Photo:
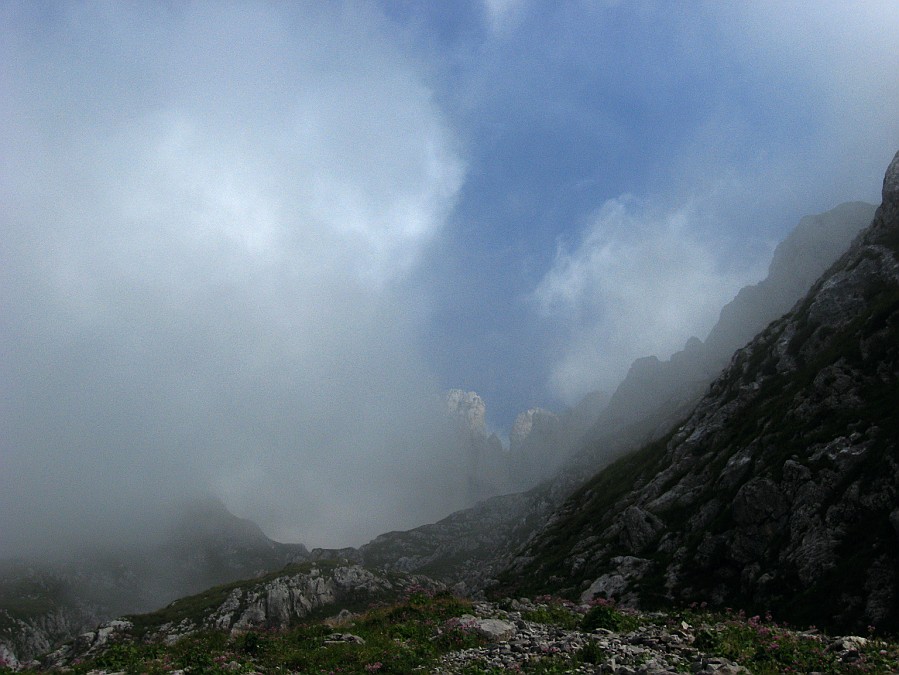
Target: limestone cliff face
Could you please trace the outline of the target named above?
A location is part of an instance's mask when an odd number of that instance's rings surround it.
[[[45,653],[74,636],[96,625],[106,618],[99,609],[84,605],[64,605],[30,616],[23,616],[19,613],[8,609],[0,609],[0,665],[15,669],[29,662],[35,657]]]
[[[683,424],[658,441],[610,466],[578,491],[550,519],[549,525],[525,548],[503,580],[510,586],[561,585],[581,596],[610,595],[636,603],[701,601],[775,611],[782,619],[856,629],[872,624],[892,631],[899,627],[899,258],[899,152],[884,179],[883,202],[871,224],[789,313],[769,326],[735,356]]]
[[[445,396],[445,402],[448,415],[459,422],[462,426],[475,434],[487,435],[486,419],[486,406],[483,400],[477,393],[472,391],[468,392],[460,389],[450,389]]]
[[[435,469],[439,472],[440,489],[453,492],[459,509],[511,489],[509,477],[509,457],[498,437],[488,432],[486,421],[486,404],[476,392],[452,389],[444,394],[444,401],[447,425],[434,440],[436,444],[445,446],[448,454],[445,458],[446,464]]]

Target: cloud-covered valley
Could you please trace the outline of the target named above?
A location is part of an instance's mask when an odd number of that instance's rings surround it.
[[[3,185],[4,463],[5,546],[85,536],[189,490],[219,490],[238,511],[260,514],[279,536],[337,544],[403,521],[409,496],[390,488],[390,480],[417,465],[405,435],[422,426],[437,388],[416,344],[425,307],[409,275],[445,221],[465,172],[452,135],[415,66],[393,47],[378,16],[356,11],[326,16],[317,10],[235,5],[223,12],[204,5],[182,6],[151,16],[133,6],[88,4],[55,7],[53,20],[5,40],[6,87]],[[360,518],[359,504],[377,504],[378,516]]]
[[[198,493],[212,493],[277,539],[317,546],[357,545],[384,531],[431,522],[466,503],[451,480],[462,464],[442,434],[441,392],[455,386],[484,396],[489,430],[507,434],[518,412],[539,406],[559,410],[595,388],[611,393],[633,359],[652,354],[664,358],[707,332],[739,287],[762,278],[774,246],[804,216],[852,199],[875,201],[883,167],[899,145],[899,52],[893,47],[899,19],[895,3],[752,4],[552,3],[464,0],[457,3],[103,3],[7,2],[0,7],[0,516],[0,555],[86,545],[142,534],[161,506]]]

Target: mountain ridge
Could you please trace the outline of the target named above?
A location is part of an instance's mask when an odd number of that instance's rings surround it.
[[[685,348],[663,361],[654,356],[643,357],[635,361],[594,424],[594,436],[614,430],[641,427],[644,441],[663,433],[694,405],[715,376],[725,367],[735,351],[744,345],[771,322],[785,313],[805,294],[820,275],[842,255],[860,231],[868,225],[874,217],[876,206],[863,202],[846,202],[822,213],[803,217],[792,231],[775,249],[765,278],[740,290],[735,298],[723,307],[717,321],[704,341],[694,337],[686,343]],[[572,467],[587,468],[598,459],[588,451],[572,458]]]

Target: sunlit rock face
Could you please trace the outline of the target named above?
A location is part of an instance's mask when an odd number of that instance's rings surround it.
[[[476,392],[453,389],[444,394],[445,411],[455,433],[460,466],[465,467],[468,484],[465,492],[471,504],[480,499],[515,490],[525,490],[553,477],[579,444],[585,432],[595,421],[604,399],[596,394],[586,397],[580,405],[559,414],[540,408],[532,408],[518,415],[509,434],[509,445],[507,450],[496,434],[490,433],[486,423],[486,403]]]
[[[558,416],[546,410],[539,408],[532,408],[518,415],[513,425],[510,435],[510,447],[514,448],[519,447],[528,439],[535,430],[538,434],[542,428],[550,427],[554,423],[558,421]]]
[[[460,389],[450,389],[445,396],[445,400],[447,412],[453,419],[457,420],[473,432],[486,434],[486,405],[478,394],[472,391],[466,392]]]
[[[634,603],[702,601],[757,611],[769,610],[789,621],[857,631],[871,625],[893,632],[899,627],[899,509],[895,508],[899,485],[899,161],[899,155],[889,166],[884,182],[884,201],[866,230],[790,312],[768,326],[736,355],[683,422],[609,471],[599,473],[557,511],[545,529],[529,543],[505,578],[525,587],[550,579],[585,598],[604,589]]]
[[[459,486],[457,490],[464,501],[459,504],[459,508],[473,505],[478,501],[510,490],[509,469],[509,456],[498,437],[488,432],[486,420],[486,404],[476,392],[452,389],[444,394],[444,404],[449,425],[448,438],[443,442],[449,442],[456,457],[444,478]]]

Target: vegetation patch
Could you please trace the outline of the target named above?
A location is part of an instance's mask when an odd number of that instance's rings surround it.
[[[472,609],[470,602],[445,594],[414,593],[400,603],[370,610],[349,623],[337,626],[316,622],[303,623],[287,630],[252,631],[232,637],[220,630],[189,635],[171,645],[126,641],[111,644],[97,657],[73,664],[69,672],[79,675],[94,670],[112,672],[161,674],[183,669],[192,675],[203,674],[265,672],[328,673],[408,673],[419,667],[435,664],[440,655],[449,651],[479,646],[486,641],[459,617]],[[11,673],[9,669],[0,668],[0,673]]]
[[[894,642],[877,638],[847,638],[842,641],[832,639],[814,629],[797,631],[774,622],[770,615],[748,617],[743,613],[716,614],[708,613],[697,614],[688,612],[681,619],[702,626],[697,630],[694,645],[700,650],[732,660],[742,665],[755,675],[779,675],[785,673],[894,673],[899,660],[899,646]]]
[[[522,611],[521,618],[526,621],[555,626],[568,630],[575,630],[581,627],[583,612],[579,612],[573,603],[563,598],[549,595],[545,595],[534,599],[538,604],[532,609]]]
[[[433,594],[417,592],[390,606],[374,608],[341,625],[311,621],[283,630],[256,630],[233,636],[220,630],[190,635],[172,644],[127,640],[108,645],[100,655],[65,668],[71,675],[84,675],[92,671],[160,675],[183,671],[186,675],[240,673],[300,673],[314,675],[338,673],[398,673],[431,672],[435,669],[471,675],[497,675],[507,671],[541,674],[600,671],[613,661],[636,670],[642,665],[661,658],[665,669],[695,673],[703,661],[723,658],[743,666],[756,675],[817,672],[827,675],[899,672],[899,643],[877,636],[833,638],[813,628],[800,631],[775,622],[771,616],[748,616],[744,612],[711,611],[699,606],[650,614],[618,609],[607,601],[597,601],[589,608],[544,595],[535,599],[521,615],[527,622],[544,625],[542,635],[561,635],[545,627],[561,629],[578,641],[575,649],[562,649],[540,640],[532,641],[529,654],[501,666],[485,654],[510,653],[500,645],[490,645],[478,632],[470,613],[495,612],[505,618],[513,618],[497,606],[475,608],[470,602],[445,593]],[[451,666],[440,665],[442,657],[455,651]],[[1,675],[12,675],[13,671],[0,665]]]
[[[612,603],[597,600],[595,604],[584,616],[581,623],[581,628],[586,632],[591,632],[597,629],[603,629],[621,633],[626,633],[636,629],[640,624],[638,617],[633,614],[623,612],[615,608]]]

